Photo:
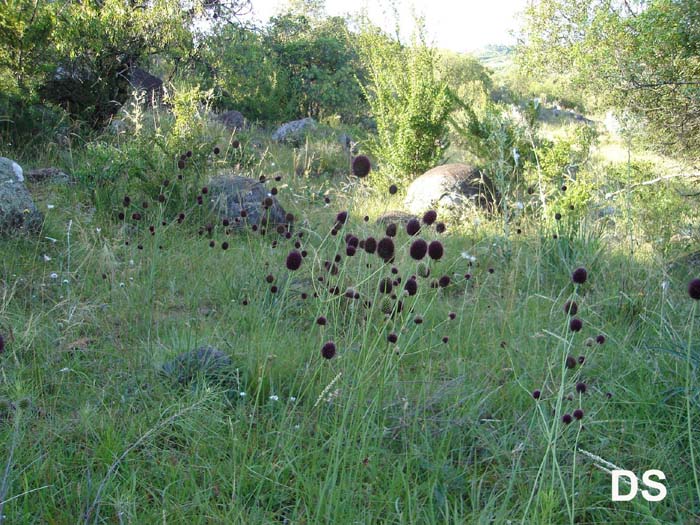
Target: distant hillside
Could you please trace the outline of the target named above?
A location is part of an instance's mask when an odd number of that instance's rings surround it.
[[[513,46],[501,45],[489,45],[473,52],[473,55],[485,66],[497,72],[506,68],[512,64],[514,52],[515,50]]]

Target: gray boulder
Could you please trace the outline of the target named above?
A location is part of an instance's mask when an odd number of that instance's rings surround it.
[[[200,374],[210,380],[224,380],[230,375],[232,362],[228,355],[213,347],[209,346],[203,346],[195,350],[188,352],[182,353],[172,360],[165,363],[162,367],[162,372],[174,381],[184,385],[192,381],[196,376]]]
[[[15,162],[8,158],[0,157],[0,235],[27,232],[35,233],[40,230],[43,222],[43,216],[37,209],[24,183],[24,176],[22,168]]]
[[[58,184],[66,184],[72,181],[69,175],[54,167],[48,167],[46,168],[39,168],[30,170],[25,173],[27,181],[35,183],[48,182]]]
[[[246,225],[253,225],[272,226],[286,223],[286,212],[275,197],[271,195],[265,184],[255,179],[238,176],[221,176],[211,180],[208,186],[211,204],[219,216],[229,219],[233,227],[242,227]]]
[[[134,67],[131,71],[129,81],[134,91],[143,92],[145,95],[147,103],[152,104],[158,103],[162,100],[164,93],[164,89],[163,80],[138,67]]]
[[[244,129],[245,125],[245,119],[243,115],[239,111],[231,110],[223,113],[217,116],[216,119],[224,125],[228,130],[232,131]]]
[[[455,208],[471,203],[484,208],[490,208],[496,195],[495,188],[491,180],[475,168],[466,164],[455,163],[439,166],[430,170],[417,178],[408,186],[404,204],[411,213],[420,214],[433,207]]]
[[[278,142],[298,144],[301,143],[308,132],[316,128],[316,121],[312,118],[308,117],[303,119],[289,122],[281,125],[272,135],[272,139]]]

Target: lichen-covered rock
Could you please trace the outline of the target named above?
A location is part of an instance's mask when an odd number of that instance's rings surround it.
[[[231,368],[232,362],[230,357],[221,351],[211,346],[203,346],[195,350],[181,354],[172,360],[165,363],[162,367],[162,372],[176,382],[184,385],[192,381],[196,376],[200,374],[211,380],[225,380],[232,372]]]
[[[316,128],[316,121],[312,118],[308,117],[303,119],[289,122],[281,125],[272,135],[272,139],[278,142],[298,144],[301,143],[308,132]]]
[[[68,184],[71,180],[69,175],[54,167],[48,167],[46,168],[38,168],[27,171],[26,176],[27,181],[36,183],[45,182],[60,184]]]
[[[257,225],[270,227],[276,225],[286,223],[286,212],[275,197],[270,193],[265,183],[258,180],[239,176],[222,176],[211,180],[208,186],[210,202],[217,214],[224,219],[229,219],[231,226],[236,227],[242,227],[246,225]]]
[[[489,208],[497,197],[494,185],[489,178],[484,175],[477,169],[466,164],[456,163],[435,167],[417,178],[408,186],[404,204],[411,213],[419,214],[435,206],[454,208],[467,204],[471,202],[483,208]]]
[[[20,165],[8,158],[0,157],[0,235],[5,235],[30,232],[35,233],[39,231],[43,222],[43,216],[37,209],[24,182],[24,174]]]
[[[244,129],[245,125],[245,119],[243,115],[239,111],[231,110],[223,113],[217,116],[216,119],[224,125],[228,130],[232,131]]]

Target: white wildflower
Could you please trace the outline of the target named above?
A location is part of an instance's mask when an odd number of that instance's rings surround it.
[[[56,279],[58,278],[58,274],[56,272],[52,272],[50,275],[50,278],[55,280]]]
[[[269,395],[269,399],[272,401],[277,401],[279,400],[279,396],[275,395],[271,395],[270,397]]]
[[[52,260],[51,257],[45,254],[43,256],[44,261],[47,262],[51,261]]]
[[[55,205],[51,204],[47,204],[47,209],[49,209],[50,210],[55,208]]]
[[[524,209],[524,205],[523,202],[519,201],[518,201],[514,203],[514,207],[519,210],[523,210]]]
[[[472,255],[465,251],[463,252],[461,252],[461,257],[473,263],[474,262],[476,261],[476,257]]]

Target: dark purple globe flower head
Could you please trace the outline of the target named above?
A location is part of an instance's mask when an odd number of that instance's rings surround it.
[[[295,220],[295,216],[291,213],[287,213],[285,216],[285,221],[288,223],[293,223]]]
[[[561,213],[557,212],[554,217],[557,221],[561,220],[562,216]]]
[[[201,189],[201,193],[206,195],[207,193],[208,195],[208,186],[207,188],[206,186]]]
[[[561,187],[561,191],[564,192],[567,190],[567,186],[566,185],[562,185]]]
[[[222,250],[227,250],[229,247],[229,243],[227,242],[223,242],[221,246],[222,248]]]
[[[434,210],[430,210],[425,212],[423,216],[423,222],[427,225],[431,225],[436,221],[437,217],[437,212]]]
[[[276,232],[281,235],[284,234],[285,230],[285,226],[280,224],[276,228]]]
[[[278,194],[278,188],[276,187],[272,187],[270,191],[270,193],[274,196]]]
[[[220,151],[220,149],[217,145],[217,147],[214,147],[213,151],[214,155],[219,155]]]
[[[142,220],[141,219],[142,217],[140,213],[136,212],[132,214],[132,219],[136,221]]]
[[[347,244],[353,246],[357,248],[359,244],[359,238],[351,234],[348,234],[345,239]]]
[[[336,225],[342,226],[343,225],[347,222],[348,218],[348,212],[346,211],[340,211],[336,216]]]
[[[336,354],[336,344],[332,341],[328,341],[322,346],[321,353],[324,358],[329,360],[333,358]]]
[[[188,150],[185,155],[186,155],[187,158],[191,158],[193,156],[193,152],[190,150]]]
[[[387,226],[386,231],[386,235],[389,237],[395,237],[397,232],[397,226],[395,223],[391,223]]]
[[[377,252],[380,257],[386,262],[390,262],[393,258],[395,249],[393,241],[390,237],[383,237],[379,242],[377,246]]]
[[[564,311],[567,315],[574,316],[575,316],[578,311],[578,304],[574,301],[567,301],[564,305]]]
[[[301,265],[303,258],[300,252],[293,250],[288,255],[286,261],[286,265],[289,270],[294,271],[299,269]]]
[[[430,288],[435,289],[436,289],[439,287],[439,283],[438,280],[435,279],[434,278],[430,284]]]
[[[581,382],[577,383],[575,388],[577,393],[581,394],[585,394],[587,389],[587,385],[585,383]]]
[[[128,195],[124,197],[123,201],[123,205],[124,207],[128,207],[130,205],[131,201],[130,197]]]
[[[419,220],[414,218],[408,221],[406,225],[406,230],[408,234],[408,235],[413,236],[417,234],[420,230],[421,226]]]
[[[391,184],[389,188],[389,193],[392,195],[396,194],[398,190],[397,186],[395,184]]]
[[[336,254],[334,258],[334,262],[339,263],[342,259],[341,255],[340,254]]]
[[[578,358],[578,363],[582,365],[585,361],[585,356],[581,355]]]
[[[408,279],[405,284],[404,288],[410,297],[416,295],[418,287],[417,281],[414,279]]]
[[[442,244],[438,241],[431,241],[428,247],[428,254],[431,259],[436,260],[441,259],[444,253],[444,249]]]
[[[265,279],[267,283],[271,283],[274,282],[275,277],[271,274],[268,274]]]
[[[584,414],[583,410],[579,408],[580,409],[575,409],[573,412],[573,416],[576,420],[580,420],[583,418]]]
[[[537,389],[532,392],[532,396],[534,399],[539,400],[541,397],[541,391]]]
[[[393,333],[388,334],[387,339],[392,344],[397,342],[398,338],[397,334],[392,332]]]
[[[450,312],[448,315],[448,316],[450,320],[454,320],[456,317],[456,313],[454,312]]]
[[[307,257],[308,253],[306,250],[302,250],[301,253],[302,257],[305,258]]]
[[[324,198],[324,202],[325,204],[329,204],[331,201],[329,197],[327,196],[325,197]]]
[[[346,248],[346,255],[349,257],[351,257],[355,255],[356,253],[356,248],[352,245],[347,245]]]
[[[118,219],[120,220],[124,220],[125,218],[125,214],[123,212],[119,212],[118,215]]]
[[[442,288],[446,288],[450,283],[450,277],[446,275],[443,275],[439,280],[439,286]]]
[[[421,316],[417,315],[414,319],[414,323],[418,325],[423,323],[423,318]]]
[[[379,289],[380,293],[387,294],[391,293],[393,286],[392,280],[390,278],[386,277],[386,278],[381,279],[379,283]]]
[[[395,275],[398,274],[398,270],[399,271],[397,267],[393,266],[391,269],[391,273]]]
[[[410,256],[416,260],[420,260],[424,258],[428,250],[428,244],[422,239],[417,239],[410,245]]]
[[[578,332],[582,329],[583,325],[582,321],[578,318],[572,318],[569,325],[572,332]]]
[[[377,248],[377,240],[372,237],[368,237],[364,242],[364,248],[367,253],[371,254],[375,253],[375,252]]]
[[[606,337],[602,334],[601,334],[596,337],[596,342],[600,345],[604,344],[606,340]]]
[[[471,274],[467,273],[464,276],[465,280],[470,280],[471,278]]]
[[[369,222],[369,218],[370,220],[369,216],[365,215],[363,219],[365,223],[366,222]]]
[[[273,205],[273,201],[272,197],[268,196],[263,200],[263,203],[262,203],[265,208],[269,208]]]
[[[567,413],[562,416],[562,421],[563,423],[568,425],[568,424],[572,423],[573,419],[571,415]]]
[[[359,177],[363,177],[367,176],[370,172],[371,168],[371,164],[370,160],[367,156],[363,155],[359,155],[353,159],[352,164],[352,172],[355,176]]]
[[[443,336],[442,338],[442,342],[445,344],[447,344],[449,341],[449,337],[447,336]]]
[[[576,365],[577,361],[573,356],[569,355],[566,359],[566,368],[570,369],[574,369]]]
[[[446,226],[444,222],[440,222],[436,224],[436,229],[437,233],[444,233],[446,230]]]
[[[278,287],[276,285],[272,285],[270,289],[271,293],[276,294],[278,290]]]
[[[185,162],[183,159],[179,159],[177,163],[178,168],[182,170],[185,168]]]
[[[587,279],[587,272],[585,268],[579,267],[573,271],[572,276],[572,281],[576,284],[584,284]]]
[[[493,270],[495,269],[491,267],[489,268],[488,269],[488,273],[493,274],[495,270]]]
[[[695,278],[689,282],[688,287],[688,293],[691,298],[695,300],[700,300],[700,278]]]

